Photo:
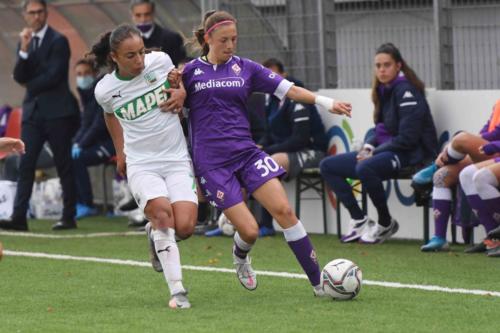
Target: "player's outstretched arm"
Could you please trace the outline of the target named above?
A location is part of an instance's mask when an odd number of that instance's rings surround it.
[[[330,112],[335,114],[344,115],[351,117],[351,112],[352,108],[351,103],[347,102],[340,101],[336,101],[331,98],[315,94],[308,90],[294,85],[288,91],[286,96],[294,101],[306,104],[316,104],[327,109]]]
[[[124,150],[123,149],[124,147],[123,130],[117,118],[111,113],[105,113],[105,122],[112,139],[115,148],[117,160],[117,171],[123,178],[126,174],[126,167]]]

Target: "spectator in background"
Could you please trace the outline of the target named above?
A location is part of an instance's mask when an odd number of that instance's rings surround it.
[[[87,59],[80,59],[75,66],[77,88],[80,98],[82,109],[81,120],[81,126],[74,139],[72,150],[72,156],[74,163],[77,191],[76,220],[85,217],[95,215],[97,211],[94,206],[92,188],[87,167],[107,163],[115,154],[115,150],[104,120],[103,110],[97,102],[94,95],[94,90],[97,80],[97,70],[94,61]]]
[[[424,94],[424,84],[406,62],[397,48],[391,43],[385,43],[377,49],[374,61],[374,76],[372,90],[372,98],[375,108],[374,113],[375,135],[368,139],[361,151],[342,154],[329,157],[321,162],[321,173],[330,187],[348,210],[351,217],[348,233],[341,238],[342,242],[360,241],[371,244],[383,242],[397,232],[398,224],[389,211],[382,181],[396,177],[401,169],[407,166],[416,165],[435,157],[438,143],[437,136],[431,113]],[[367,191],[378,213],[378,223],[373,222],[364,214],[352,192],[351,185],[347,182],[347,178],[360,179],[362,185]]]
[[[12,218],[8,221],[0,221],[0,228],[15,230],[28,230],[26,215],[33,186],[36,162],[45,141],[49,142],[54,155],[54,160],[61,182],[63,193],[63,210],[62,219],[52,226],[54,230],[76,228],[75,214],[76,192],[73,164],[71,158],[71,149],[72,139],[78,127],[79,118],[77,101],[70,91],[68,83],[68,77],[70,50],[67,38],[47,25],[47,5],[45,0],[25,0],[22,5],[24,19],[27,25],[21,32],[17,58],[13,76],[16,82],[27,88],[23,104],[23,112],[21,137],[26,146],[26,153],[21,157],[20,168],[20,173]]]
[[[288,98],[281,100],[274,96],[268,96],[266,106],[266,115],[267,125],[265,134],[257,144],[278,163],[287,173],[286,179],[291,179],[295,177],[305,168],[311,168],[318,167],[326,152],[328,141],[322,121],[315,106],[300,104]],[[287,76],[282,61],[272,58],[264,61],[263,65],[288,80],[294,82],[296,86],[303,87],[302,82]],[[273,220],[271,215],[262,206],[259,230],[259,236],[274,235]]]
[[[178,66],[180,62],[186,58],[186,53],[182,36],[178,33],[169,29],[162,27],[155,22],[155,2],[152,0],[130,0],[130,8],[132,21],[141,32],[146,49],[159,48],[165,53],[169,54],[175,66]]]

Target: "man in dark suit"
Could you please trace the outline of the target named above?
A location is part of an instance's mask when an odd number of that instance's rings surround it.
[[[21,136],[26,146],[25,153],[21,158],[18,183],[13,213],[11,221],[0,221],[0,228],[14,230],[28,230],[26,215],[32,190],[37,159],[45,141],[48,141],[54,155],[54,161],[60,179],[63,192],[63,202],[64,206],[62,219],[52,226],[54,230],[76,228],[75,215],[76,194],[74,173],[71,155],[72,138],[78,128],[79,120],[79,114],[77,101],[69,89],[68,78],[70,51],[68,39],[47,25],[47,5],[45,0],[24,0],[23,5],[23,15],[27,26],[20,34],[20,41],[17,60],[13,74],[14,80],[26,88],[26,94],[24,98]]]
[[[133,22],[142,34],[144,43],[146,48],[159,48],[170,56],[175,66],[176,66],[186,58],[186,52],[183,44],[183,39],[180,34],[171,30],[162,27],[154,22],[155,8],[155,4],[153,0],[131,0],[130,5],[130,9]]]

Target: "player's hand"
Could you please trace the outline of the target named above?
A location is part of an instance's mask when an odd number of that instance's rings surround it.
[[[32,34],[33,30],[30,28],[24,28],[19,35],[20,37],[20,50],[24,52],[28,52],[29,46],[29,44],[32,38]]]
[[[123,177],[126,177],[126,159],[124,154],[118,154],[117,157],[117,167],[116,169],[118,174]]]
[[[25,146],[23,141],[19,139],[5,137],[0,139],[0,151],[11,153],[15,152],[23,154],[25,153]]]
[[[435,162],[435,164],[439,167],[443,167],[448,161],[448,157],[446,151],[446,147],[438,156]]]
[[[177,69],[172,69],[168,74],[167,80],[172,88],[178,88],[180,85],[181,78],[182,76],[182,72]]]
[[[170,95],[166,102],[162,102],[159,106],[162,112],[166,112],[181,113],[183,108],[184,102],[187,95],[185,90],[182,86],[176,89],[170,88],[163,91]]]
[[[357,159],[357,161],[362,161],[372,157],[373,155],[373,150],[366,148],[362,148],[358,153],[356,157]]]
[[[333,104],[332,108],[329,111],[332,113],[342,115],[346,115],[347,117],[351,117],[351,112],[352,108],[351,103],[347,102],[339,101],[335,101]]]

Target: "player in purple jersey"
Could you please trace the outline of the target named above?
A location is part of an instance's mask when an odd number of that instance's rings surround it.
[[[264,206],[272,215],[283,229],[287,241],[314,288],[315,296],[323,293],[320,284],[320,270],[314,249],[304,228],[291,209],[285,192],[278,178],[284,174],[284,170],[268,155],[257,147],[252,139],[245,107],[245,103],[252,92],[260,92],[272,94],[281,99],[285,97],[306,104],[318,104],[333,113],[350,116],[351,108],[350,103],[341,102],[322,96],[318,96],[307,90],[296,86],[292,83],[251,60],[234,56],[237,39],[236,20],[227,12],[219,11],[206,13],[202,26],[195,34],[203,49],[203,56],[187,64],[182,73],[182,79],[187,92],[186,105],[190,110],[189,116],[191,132],[192,151],[195,171],[204,194],[211,204],[222,210],[237,230],[234,237],[233,256],[238,279],[245,288],[253,291],[257,286],[256,275],[250,264],[250,259],[247,255],[258,237],[258,224],[245,204],[242,192],[242,187]]]

